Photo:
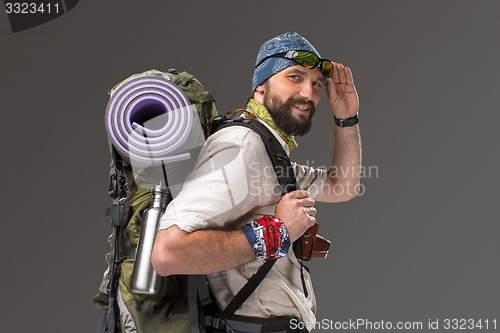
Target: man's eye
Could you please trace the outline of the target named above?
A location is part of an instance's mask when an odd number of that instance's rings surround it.
[[[300,80],[300,77],[297,75],[290,75],[289,78],[293,80]]]
[[[322,87],[322,82],[314,82],[313,85],[320,88]]]

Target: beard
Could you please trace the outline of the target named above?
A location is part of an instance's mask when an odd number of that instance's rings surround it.
[[[278,96],[268,90],[263,99],[263,104],[266,108],[277,126],[288,135],[293,135],[302,136],[309,132],[312,125],[312,118],[315,112],[315,106],[313,102],[303,98],[291,97],[285,101],[284,101]],[[292,108],[294,104],[307,104],[309,107],[309,115],[299,114],[296,118],[292,113]]]

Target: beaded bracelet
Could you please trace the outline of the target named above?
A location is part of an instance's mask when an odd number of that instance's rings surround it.
[[[251,221],[242,228],[245,235],[255,251],[257,260],[262,260],[266,259],[273,260],[287,255],[289,248],[291,244],[286,227],[282,221],[276,217],[266,216]]]

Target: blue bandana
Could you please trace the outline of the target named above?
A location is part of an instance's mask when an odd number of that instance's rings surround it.
[[[273,38],[268,41],[264,42],[259,51],[257,57],[255,64],[256,65],[263,59],[268,56],[292,50],[301,51],[309,51],[314,53],[319,57],[320,57],[319,53],[310,42],[296,32],[292,33],[288,32]],[[252,93],[263,82],[273,75],[289,67],[297,64],[294,60],[278,57],[272,57],[263,62],[259,67],[255,68],[252,83]]]

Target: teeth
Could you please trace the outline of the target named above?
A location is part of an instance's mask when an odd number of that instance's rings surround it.
[[[294,104],[295,107],[301,110],[305,111],[309,109],[309,107],[307,106]]]

